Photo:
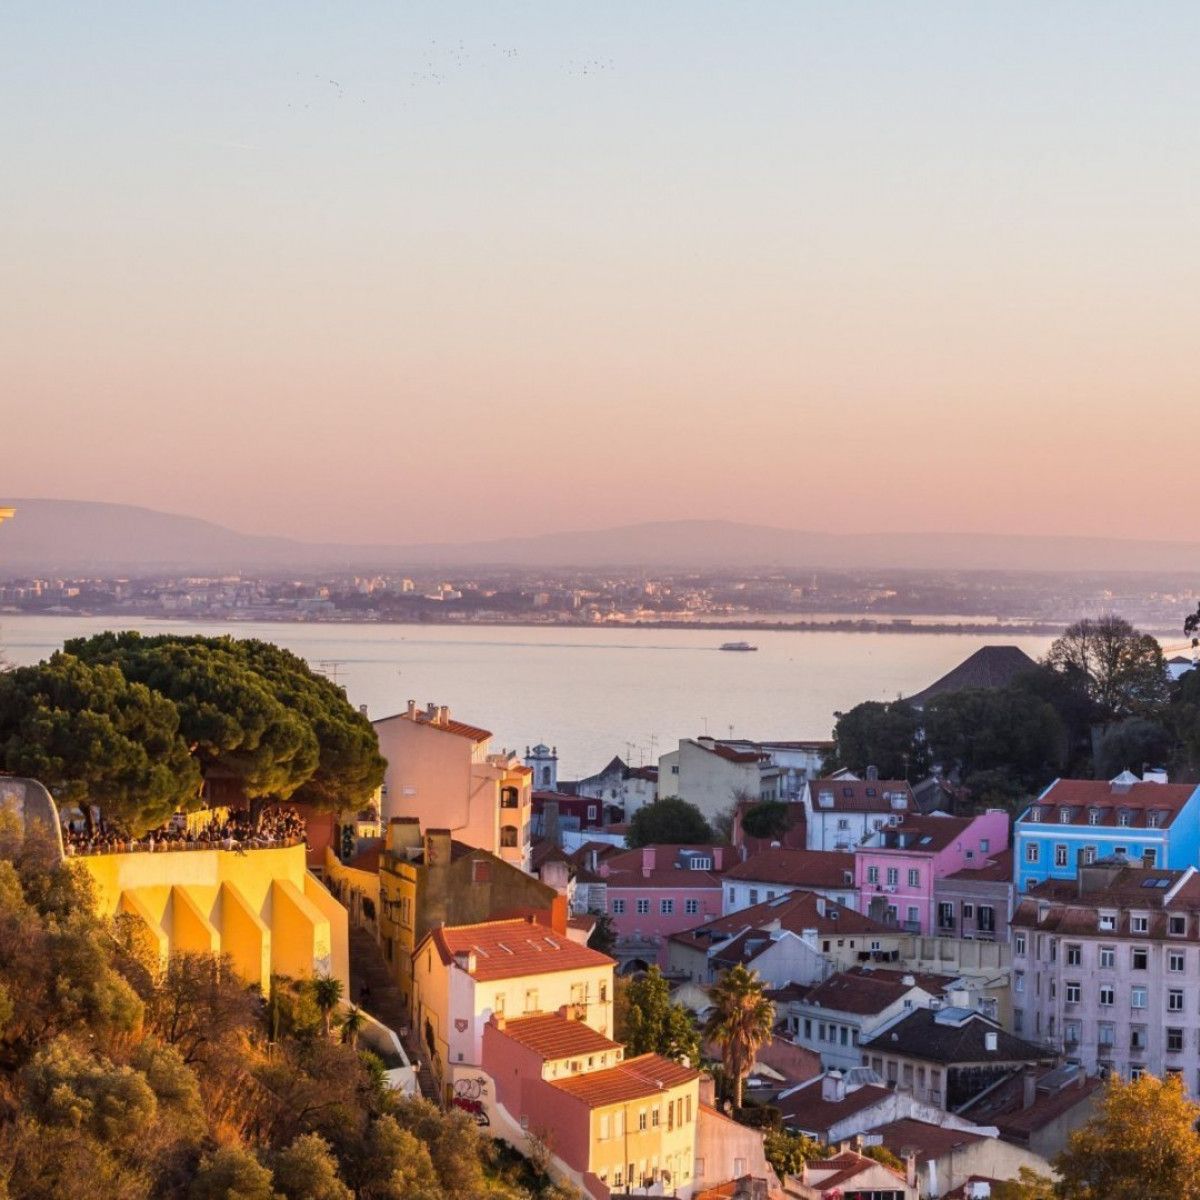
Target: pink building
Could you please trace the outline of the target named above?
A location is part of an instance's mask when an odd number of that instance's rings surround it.
[[[668,961],[667,939],[671,936],[722,915],[722,871],[726,865],[729,847],[709,846],[656,845],[608,856],[597,867],[605,885],[606,907],[618,936],[613,953],[622,966],[634,961],[666,968]]]
[[[959,818],[935,814],[924,816],[903,814],[872,834],[855,852],[855,882],[859,895],[859,911],[888,925],[919,934],[936,934],[935,882],[955,872],[985,860],[1008,848],[1009,815],[1001,810],[990,810],[974,818]]]

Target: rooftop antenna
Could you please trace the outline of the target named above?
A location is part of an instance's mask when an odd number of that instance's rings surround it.
[[[318,665],[319,673],[323,674],[332,682],[336,684],[340,682],[339,678],[341,669],[346,660],[319,660]]]
[[[708,737],[709,731],[708,723],[710,719],[706,716],[705,716],[701,718],[703,722],[704,728],[704,735]]]

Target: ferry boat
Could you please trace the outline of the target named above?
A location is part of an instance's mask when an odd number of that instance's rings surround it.
[[[742,652],[748,652],[757,651],[758,647],[745,641],[725,642],[718,648],[723,651]]]

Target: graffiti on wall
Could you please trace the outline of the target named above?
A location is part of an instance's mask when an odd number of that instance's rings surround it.
[[[484,1103],[486,1097],[488,1078],[481,1076],[472,1078],[464,1077],[455,1080],[452,1105],[468,1113],[480,1127],[490,1126],[490,1121]]]

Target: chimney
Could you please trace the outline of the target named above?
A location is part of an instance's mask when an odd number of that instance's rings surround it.
[[[437,707],[436,722],[439,726],[444,726],[448,725],[450,718],[450,710],[449,706],[443,705]]]
[[[504,1013],[498,1012],[493,1012],[490,1019],[490,1024],[499,1030],[503,1031],[506,1027],[506,1018]]]
[[[398,856],[408,857],[406,851],[421,844],[421,838],[418,817],[392,817],[389,823],[387,833],[387,847],[390,852]]]
[[[715,846],[712,851],[714,870],[721,871],[723,864],[723,855],[724,851],[723,847]]]
[[[407,702],[407,715],[410,720],[416,718],[417,706],[415,699],[409,699]]]
[[[905,1175],[907,1186],[914,1189],[917,1187],[917,1163],[916,1150],[911,1147],[903,1147],[903,1158],[905,1166]]]
[[[582,1006],[574,1005],[561,1005],[558,1010],[558,1016],[563,1019],[568,1021],[577,1020],[579,1016],[579,1008]]]
[[[455,963],[460,969],[465,971],[469,974],[473,974],[477,965],[477,959],[475,953],[471,951],[459,951],[454,954]]]
[[[656,851],[654,846],[645,846],[642,850],[642,871],[643,877],[648,877],[651,872],[655,869],[656,863]]]
[[[822,1080],[821,1090],[822,1100],[828,1102],[838,1102],[845,1099],[845,1080],[841,1071],[834,1069],[826,1073]]]
[[[1026,1110],[1034,1105],[1036,1098],[1037,1075],[1035,1066],[1027,1066],[1023,1073],[1023,1086],[1022,1109]]]
[[[438,706],[431,702],[428,702],[426,706],[425,716],[431,723],[436,723],[436,721],[438,710]]]
[[[870,765],[866,768],[865,777],[868,781],[878,781],[879,775],[878,768],[874,765]]]
[[[430,829],[425,832],[424,842],[425,864],[426,868],[444,867],[449,865],[451,848],[451,835],[449,829]]]
[[[699,1081],[699,1102],[711,1107],[715,1107],[715,1082],[711,1075],[705,1074],[701,1074]]]
[[[998,1051],[998,1034],[996,1030],[987,1030],[985,1033],[985,1050],[990,1053],[994,1053]]]
[[[369,712],[368,704],[360,704],[358,710],[361,715],[368,718]]]
[[[817,895],[815,898],[815,905],[818,915],[823,918],[826,916],[826,902],[825,897],[821,895]]]
[[[916,982],[915,977],[911,974],[904,974],[900,981],[902,986],[910,987],[915,986]]]

